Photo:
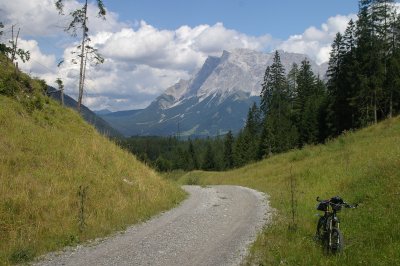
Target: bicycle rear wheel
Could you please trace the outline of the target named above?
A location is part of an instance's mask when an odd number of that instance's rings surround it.
[[[324,225],[325,221],[325,217],[321,216],[319,220],[318,221],[316,233],[315,238],[315,240],[319,241],[323,241],[323,240],[325,236],[325,230]]]

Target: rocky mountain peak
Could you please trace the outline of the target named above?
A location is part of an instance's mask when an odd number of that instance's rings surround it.
[[[232,51],[223,51],[221,57],[210,56],[206,59],[204,64],[190,80],[182,80],[170,87],[147,108],[127,117],[129,128],[124,128],[124,134],[129,135],[169,135],[174,134],[178,122],[182,130],[182,134],[191,135],[217,135],[230,130],[236,132],[243,127],[249,106],[258,101],[262,86],[261,86],[266,67],[273,63],[274,53],[264,53],[247,49],[236,49]],[[300,65],[305,58],[310,61],[314,73],[324,77],[326,70],[326,66],[320,66],[302,54],[289,53],[280,51],[282,64],[288,73],[292,67],[293,63]]]

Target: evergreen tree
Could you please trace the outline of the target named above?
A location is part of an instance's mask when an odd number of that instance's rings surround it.
[[[388,117],[391,117],[396,114],[399,114],[400,108],[400,74],[399,76],[400,70],[400,51],[396,51],[387,63],[387,67],[388,67],[385,84],[387,91]]]
[[[261,95],[261,108],[264,114],[264,120],[260,143],[260,150],[258,155],[263,157],[264,156],[273,153],[285,151],[296,146],[297,138],[296,130],[291,120],[291,107],[287,81],[285,75],[285,70],[280,59],[279,53],[276,50],[274,57],[273,64],[266,69]]]
[[[363,127],[373,121],[372,104],[374,100],[370,82],[370,77],[372,77],[374,72],[374,67],[370,53],[375,53],[374,48],[374,42],[373,27],[371,19],[370,6],[372,4],[372,0],[363,0],[359,2],[359,10],[356,31],[356,38],[357,42],[356,57],[360,67],[358,74],[359,84],[357,87],[357,101],[358,109],[360,114],[358,119]]]
[[[358,18],[357,22],[350,21],[343,37],[339,33],[333,44],[328,71],[328,95],[329,99],[328,124],[334,136],[345,130],[361,127],[393,115],[398,105],[398,66],[398,59],[399,35],[400,29],[398,25],[399,21],[396,13],[395,2],[391,0],[360,0]]]
[[[164,172],[172,170],[172,164],[169,160],[165,159],[161,154],[156,160],[154,163],[155,168],[159,171]]]
[[[261,126],[262,122],[261,117],[261,112],[256,103],[253,103],[252,107],[250,108],[249,109],[245,125],[245,127],[253,137],[257,137],[259,134],[261,130]]]
[[[214,152],[210,143],[207,144],[206,152],[203,159],[202,169],[207,171],[214,170],[216,169],[216,165]]]
[[[318,141],[319,143],[323,143],[330,134],[329,129],[326,122],[328,112],[328,108],[329,100],[327,93],[327,89],[324,81],[320,79],[319,75],[317,78],[316,85],[315,84],[316,88],[315,87],[317,97],[318,105],[317,123],[318,125]]]
[[[299,69],[297,64],[295,63],[293,63],[292,67],[288,74],[287,78],[288,86],[288,93],[291,105],[291,109],[294,109],[295,100],[297,96],[298,92],[298,86],[297,81],[299,73]]]
[[[242,133],[245,140],[244,147],[244,159],[246,163],[252,162],[257,160],[259,156],[258,155],[258,146],[260,141],[260,137],[262,128],[261,112],[255,103],[253,103],[253,107],[249,108],[246,124],[244,129]]]
[[[397,9],[393,7],[389,13],[390,18],[389,21],[390,26],[389,29],[388,46],[388,50],[386,62],[386,77],[385,82],[386,94],[387,116],[391,117],[399,112],[400,96],[400,89],[399,78],[400,68],[399,64],[400,56],[400,18],[397,14]]]
[[[240,167],[244,165],[250,161],[249,154],[249,144],[251,141],[251,135],[243,129],[239,133],[234,144],[233,154],[234,160],[234,166],[236,167]]]
[[[326,121],[328,130],[329,130],[331,135],[336,135],[339,130],[338,128],[336,108],[336,95],[338,91],[339,85],[340,75],[339,77],[340,72],[341,60],[342,56],[341,52],[341,48],[343,44],[342,37],[341,33],[337,33],[335,38],[331,46],[330,58],[328,64],[327,76],[328,78],[327,86],[328,92],[328,108]]]
[[[329,102],[328,123],[331,129],[331,135],[339,135],[342,131],[356,127],[356,125],[361,123],[356,118],[360,116],[359,105],[359,99],[358,88],[362,83],[362,79],[359,73],[358,61],[356,57],[356,29],[355,24],[351,19],[343,36],[338,34],[332,46],[331,57],[329,63],[328,73],[329,80],[327,85],[329,96]]]
[[[225,135],[224,144],[224,154],[223,158],[224,162],[224,167],[225,169],[229,169],[233,168],[234,164],[234,158],[233,151],[234,139],[233,135],[231,131],[230,131]]]
[[[299,143],[302,147],[305,144],[315,142],[318,131],[318,126],[316,120],[318,105],[316,101],[315,89],[316,87],[316,79],[313,72],[312,72],[310,63],[306,59],[302,61],[299,71],[297,79],[298,88],[297,91],[297,97],[295,98],[294,111],[297,115],[297,127],[299,134]]]
[[[189,139],[189,144],[188,148],[189,160],[187,168],[187,170],[199,169],[198,161],[197,158],[194,147],[193,143],[191,139]]]

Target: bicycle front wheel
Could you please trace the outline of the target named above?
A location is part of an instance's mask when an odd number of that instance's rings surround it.
[[[344,241],[343,236],[341,232],[338,228],[333,228],[331,232],[331,245],[330,250],[331,248],[332,253],[340,253],[344,248]]]

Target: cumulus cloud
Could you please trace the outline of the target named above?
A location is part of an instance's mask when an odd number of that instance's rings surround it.
[[[90,107],[96,109],[106,108],[113,109],[127,109],[142,108],[146,106],[166,89],[182,79],[188,79],[204,62],[208,55],[216,55],[220,56],[223,50],[231,50],[237,48],[246,48],[260,50],[265,50],[272,42],[271,36],[252,37],[224,27],[221,22],[214,25],[200,25],[195,27],[183,26],[175,30],[160,30],[142,21],[135,28],[124,27],[115,32],[101,31],[91,36],[92,43],[106,59],[105,63],[96,67],[92,66],[88,68],[86,80],[86,89],[87,95],[84,99],[84,103]],[[73,47],[72,45],[64,51],[65,64],[60,68],[59,73],[65,80],[66,90],[72,94],[76,91],[76,87],[79,70],[77,65],[71,64]],[[217,36],[218,41],[212,41]]]
[[[193,47],[200,51],[204,53],[218,55],[221,51],[221,47],[226,50],[232,50],[236,48],[245,48],[255,50],[265,50],[265,48],[272,46],[273,42],[273,38],[269,35],[265,35],[260,37],[255,37],[246,35],[235,30],[225,28],[222,23],[217,23],[211,27],[205,27],[198,35],[194,36],[193,41]]]
[[[106,56],[119,60],[136,62],[136,64],[145,64],[157,68],[184,69],[188,71],[192,71],[200,66],[208,55],[220,55],[223,50],[231,50],[237,48],[247,48],[257,50],[263,50],[273,41],[271,36],[252,37],[224,27],[222,23],[218,23],[212,26],[208,25],[202,25],[192,28],[187,26],[183,26],[174,31],[162,30],[157,29],[141,20],[139,28],[135,31],[133,28],[125,28],[120,31],[106,37],[103,45],[102,50]]]
[[[33,40],[28,40],[20,39],[18,42],[18,47],[30,52],[30,60],[23,64],[19,63],[22,67],[23,70],[29,73],[34,73],[37,75],[42,75],[46,74],[50,72],[54,72],[54,69],[56,65],[56,59],[54,55],[47,55],[42,52],[39,47],[37,41]]]
[[[334,17],[330,17],[327,22],[322,24],[319,29],[313,26],[305,30],[302,34],[298,35],[294,35],[290,36],[288,40],[282,42],[277,48],[289,52],[303,53],[309,55],[313,59],[319,64],[327,62],[329,60],[329,56],[331,44],[337,32],[343,33],[347,26],[350,19],[356,20],[357,16],[354,14],[347,15],[349,16],[338,15]]]
[[[13,0],[11,1],[0,1],[0,15],[2,22],[9,25],[14,24],[21,28],[21,34],[28,36],[40,36],[59,35],[63,33],[64,28],[68,25],[71,20],[68,14],[72,11],[83,6],[77,0],[65,1],[64,16],[59,15],[53,0]],[[89,4],[88,14],[89,20],[89,27],[92,32],[107,31],[112,31],[117,30],[127,25],[118,21],[118,14],[111,12],[107,12],[107,19],[103,20],[97,17],[97,8],[94,4]]]
[[[91,4],[89,8],[89,23],[91,44],[99,50],[106,60],[102,65],[96,66],[88,65],[85,87],[84,104],[93,109],[107,108],[113,110],[144,108],[167,88],[182,79],[188,79],[204,62],[208,55],[220,56],[223,50],[232,50],[238,48],[244,48],[270,52],[274,49],[307,54],[319,63],[328,62],[331,43],[336,33],[344,31],[350,18],[356,19],[356,15],[330,17],[323,25],[310,27],[300,34],[290,36],[286,41],[278,41],[268,34],[261,36],[250,36],[232,29],[228,29],[221,23],[210,25],[205,24],[192,27],[184,25],[174,30],[159,29],[143,21],[139,21],[133,27],[120,21],[117,14],[108,11],[105,21],[97,18],[97,7]],[[70,63],[79,40],[70,38],[62,39],[62,48],[59,43],[52,44],[63,49],[64,64],[58,69],[56,56],[45,54],[39,47],[39,43],[32,39],[41,38],[40,46],[50,36],[55,40],[67,35],[62,31],[70,21],[70,16],[60,16],[54,6],[54,0],[14,0],[12,1],[0,1],[0,16],[6,25],[17,24],[21,29],[20,47],[31,51],[31,61],[19,65],[27,72],[45,79],[51,85],[55,86],[55,80],[58,76],[64,80],[66,93],[76,98],[79,74],[79,65]],[[65,14],[81,6],[78,0],[65,1]]]
[[[134,61],[122,60],[117,57],[107,57],[103,64],[96,66],[92,64],[87,64],[87,72],[85,82],[85,87],[84,104],[91,108],[95,109],[108,108],[112,110],[117,110],[141,108],[146,106],[166,89],[181,78],[189,78],[188,71],[165,68],[156,68],[144,63],[138,63]],[[71,62],[75,55],[71,53],[77,49],[72,46],[65,50],[64,55],[65,61],[58,70],[57,76],[62,77],[65,85],[66,93],[76,98],[79,75],[79,65]],[[49,81],[53,85],[55,79]]]

